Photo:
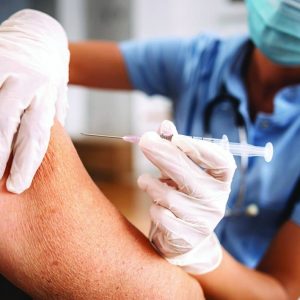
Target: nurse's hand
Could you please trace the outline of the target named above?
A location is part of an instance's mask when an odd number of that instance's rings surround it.
[[[6,184],[8,190],[19,194],[29,187],[35,174],[46,152],[50,136],[50,130],[56,117],[63,125],[67,108],[67,91],[69,56],[67,37],[63,29],[57,21],[45,14],[37,11],[27,9],[18,12],[1,24],[0,29],[0,179],[2,177],[12,150],[14,155],[9,177]]]
[[[153,201],[150,212],[152,222],[149,239],[161,254],[171,263],[182,267],[185,271],[195,274],[202,274],[217,268],[222,258],[222,251],[218,240],[214,233],[214,229],[224,215],[227,202],[236,165],[232,155],[225,149],[215,144],[178,135],[174,129],[174,134],[171,142],[163,139],[156,132],[148,132],[141,137],[139,145],[145,155],[160,171],[163,178],[158,179],[147,175],[142,175],[138,180],[139,187],[148,193]],[[168,129],[172,128],[171,124],[164,123]]]

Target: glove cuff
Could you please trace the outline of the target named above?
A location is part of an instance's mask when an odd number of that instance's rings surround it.
[[[191,274],[197,275],[201,275],[212,271],[217,268],[220,264],[223,257],[223,253],[222,248],[218,239],[214,232],[206,238],[194,248],[188,252],[182,255],[180,255],[174,258],[166,258],[171,264],[179,266],[185,271]]]

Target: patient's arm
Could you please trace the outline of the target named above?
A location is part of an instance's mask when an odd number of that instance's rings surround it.
[[[124,219],[92,182],[83,167],[69,139],[57,123],[52,130],[52,137],[47,155],[34,179],[33,184],[29,190],[20,195],[11,194],[6,191],[4,181],[0,184],[0,272],[15,284],[35,298],[86,299],[202,299],[202,293],[199,285],[190,277],[158,256],[149,244],[146,238]]]

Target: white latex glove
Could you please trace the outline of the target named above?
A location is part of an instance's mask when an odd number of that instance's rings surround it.
[[[196,140],[176,134],[176,130],[172,129],[174,134],[171,142],[163,139],[155,132],[147,132],[140,138],[139,146],[145,155],[161,172],[164,179],[158,179],[145,174],[138,178],[138,184],[141,189],[148,193],[154,203],[151,207],[150,212],[152,223],[149,239],[162,255],[171,263],[182,267],[185,271],[195,274],[202,274],[217,268],[222,258],[222,250],[218,240],[213,231],[224,215],[226,205],[230,191],[231,183],[236,166],[233,156],[228,151],[217,145],[206,141]],[[161,126],[162,130],[167,127],[167,131],[175,126],[165,121],[165,126]]]
[[[1,24],[0,29],[0,179],[2,177],[12,150],[14,154],[9,177],[6,184],[8,190],[17,193],[21,193],[30,186],[34,175],[39,167],[46,152],[50,137],[50,130],[56,117],[60,123],[64,124],[67,107],[67,91],[69,56],[68,43],[66,35],[60,24],[50,16],[34,10],[27,9],[18,12]]]

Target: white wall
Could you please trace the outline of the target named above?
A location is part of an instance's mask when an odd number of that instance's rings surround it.
[[[246,24],[246,11],[243,3],[233,3],[229,0],[163,0],[133,0],[133,36],[139,38],[145,38],[157,36],[175,35],[186,36],[196,34],[202,31],[214,31],[224,35],[243,32],[247,29]]]
[[[56,0],[56,6],[57,18],[61,23],[65,29],[67,33],[69,39],[74,41],[79,40],[85,39],[87,35],[87,17],[86,13],[85,0]],[[69,98],[69,108],[66,125],[66,129],[72,137],[79,137],[81,132],[87,131],[88,127],[88,92],[86,89],[78,87],[70,86],[68,92]]]
[[[122,92],[116,92],[96,90],[89,90],[89,106],[88,110],[89,114],[89,131],[92,132],[115,135],[127,135],[131,130],[131,99],[130,94]],[[86,0],[88,24],[87,23],[88,37],[92,39],[107,39],[117,41],[128,39],[130,36],[131,21],[130,16],[130,0]]]
[[[80,132],[91,132],[116,135],[126,135],[131,129],[131,99],[128,94],[97,90],[95,89],[86,89],[78,87],[70,86],[69,91],[69,101],[70,107],[68,115],[66,127],[68,131],[73,138],[80,138]],[[88,39],[104,39],[115,40],[128,39],[131,21],[129,16],[130,12],[129,0],[57,0],[56,5],[57,17],[64,27],[70,40],[74,41]]]

